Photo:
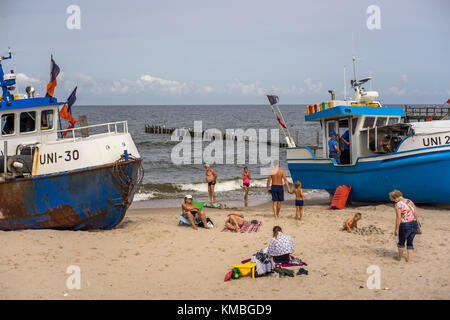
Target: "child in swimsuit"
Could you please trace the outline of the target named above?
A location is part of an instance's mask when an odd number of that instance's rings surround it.
[[[301,187],[301,182],[296,180],[295,185],[295,189],[291,192],[287,191],[291,194],[296,194],[295,207],[296,205],[296,220],[301,220],[303,216],[303,207],[304,203],[303,202],[308,199],[303,193],[303,191]]]
[[[354,217],[347,219],[343,224],[343,230],[348,230],[346,231],[350,232],[354,229],[357,229],[357,223],[361,218],[362,217],[361,213],[356,213],[354,216]]]
[[[245,167],[242,175],[243,183],[243,187],[245,191],[244,200],[245,206],[248,206],[248,195],[250,183],[251,176],[249,172],[247,167]]]
[[[232,212],[227,215],[227,219],[225,223],[226,226],[229,230],[237,232],[242,232],[241,228],[242,228],[244,221],[244,216],[242,213],[238,212]]]

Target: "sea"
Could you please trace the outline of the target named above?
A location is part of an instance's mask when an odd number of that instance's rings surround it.
[[[268,162],[262,163],[261,157],[250,159],[248,151],[255,152],[250,142],[244,143],[245,156],[238,159],[237,152],[242,153],[244,149],[237,149],[237,142],[232,140],[227,142],[235,145],[234,157],[227,159],[226,140],[223,141],[223,146],[211,152],[212,143],[220,142],[206,139],[198,149],[200,153],[191,152],[191,157],[185,157],[182,163],[173,160],[175,151],[184,137],[174,137],[170,134],[150,134],[145,131],[146,125],[163,126],[168,128],[191,129],[201,124],[202,130],[217,129],[225,134],[228,130],[255,129],[258,141],[272,140],[278,133],[280,142],[285,142],[281,129],[272,135],[271,129],[279,129],[279,125],[269,105],[150,105],[78,106],[74,105],[71,110],[75,118],[85,114],[89,125],[126,120],[132,137],[143,160],[144,180],[134,199],[133,208],[156,208],[171,207],[180,205],[185,195],[190,194],[198,201],[208,201],[207,184],[205,180],[204,162],[208,162],[218,175],[215,191],[217,201],[231,207],[244,206],[244,191],[242,185],[242,175],[244,167],[248,167],[252,178],[250,188],[248,205],[252,206],[271,200],[266,188]],[[298,145],[317,145],[322,143],[319,136],[320,124],[304,121],[306,105],[280,105],[284,122]],[[266,155],[274,159],[277,153],[281,168],[285,169],[288,179],[292,182],[287,166],[285,148],[273,145],[277,150],[271,155],[271,146],[268,144]],[[308,198],[328,198],[328,193],[323,190],[305,190]],[[214,155],[215,162],[205,161],[204,154]],[[295,198],[285,193],[285,199]],[[267,140],[261,132],[267,132]],[[223,157],[219,156],[221,148],[223,152]]]

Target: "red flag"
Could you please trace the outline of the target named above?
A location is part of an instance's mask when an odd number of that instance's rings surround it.
[[[63,133],[63,137],[65,137],[67,134],[68,130],[74,128],[74,124],[76,123],[70,123],[68,127]],[[76,119],[75,121],[77,121]]]
[[[446,104],[450,104],[450,99],[448,99],[446,103]]]
[[[56,79],[60,72],[60,69],[53,59],[53,56],[51,56],[51,64],[50,81],[47,86],[47,90],[46,97],[52,97],[54,93],[55,88],[57,84],[57,80]]]
[[[282,127],[286,128],[286,125],[282,123],[279,117],[277,116],[276,116],[279,123]]]
[[[75,123],[79,122],[73,118],[71,113],[69,112],[66,104],[64,104],[64,105],[59,112],[59,117],[65,119],[71,123],[75,124]]]

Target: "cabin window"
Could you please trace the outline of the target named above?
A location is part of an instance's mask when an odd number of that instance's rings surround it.
[[[9,135],[14,134],[15,130],[15,114],[3,114],[1,117],[1,129],[2,135]]]
[[[363,128],[372,128],[375,122],[375,117],[366,117],[364,123]]]
[[[49,130],[53,129],[53,110],[45,110],[41,112],[41,125],[40,129],[43,130]]]
[[[36,113],[35,111],[32,111],[28,112],[24,112],[20,114],[20,132],[23,133],[31,132],[35,131],[36,127]]]
[[[385,126],[386,124],[386,122],[387,118],[385,117],[378,117],[376,122],[376,126],[378,127],[381,126]]]
[[[393,125],[398,123],[398,118],[389,118],[388,125]]]
[[[327,125],[328,125],[328,134],[333,131],[336,131],[336,126],[334,121],[329,121]]]
[[[357,126],[358,122],[358,118],[352,118],[352,133],[354,136]]]

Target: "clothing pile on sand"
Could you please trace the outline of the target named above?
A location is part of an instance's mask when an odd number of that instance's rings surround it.
[[[204,207],[208,208],[219,209],[226,209],[237,210],[237,208],[235,207],[230,207],[228,206],[224,203],[212,203],[214,204],[209,203],[205,203]]]
[[[355,229],[353,232],[360,235],[367,236],[365,235],[380,234],[384,234],[384,232],[382,229],[372,225],[369,225],[369,227],[364,227]]]

